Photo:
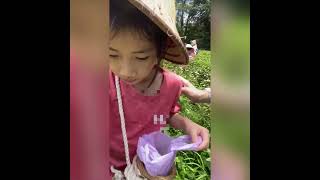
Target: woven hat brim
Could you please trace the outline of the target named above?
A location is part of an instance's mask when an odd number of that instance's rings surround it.
[[[167,60],[177,64],[188,64],[189,62],[189,57],[186,49],[183,42],[182,41],[176,28],[175,23],[168,21],[168,14],[161,12],[160,6],[151,7],[148,3],[151,0],[127,0],[143,13],[153,22],[165,33],[166,33],[169,38],[166,49],[164,57]],[[158,0],[153,0],[154,3]]]

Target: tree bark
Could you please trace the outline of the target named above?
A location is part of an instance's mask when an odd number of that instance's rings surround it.
[[[181,12],[181,16],[180,23],[181,31],[183,31],[184,19],[184,13],[185,9],[184,9],[186,4],[186,0],[183,0],[182,3],[182,7],[183,7],[181,11],[183,12]],[[185,32],[182,32],[182,34],[185,34]]]

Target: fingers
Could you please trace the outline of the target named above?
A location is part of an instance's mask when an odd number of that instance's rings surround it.
[[[177,75],[180,79],[186,88],[187,87],[193,87],[193,85],[187,80],[181,76],[179,75]]]
[[[188,88],[189,87],[182,87],[181,90],[181,94],[186,95],[188,97],[189,97]]]
[[[191,96],[192,90],[191,88],[187,87],[182,87],[181,89],[181,93],[188,96]]]
[[[194,88],[193,84],[191,83],[187,80],[186,79],[184,83],[186,87]]]
[[[196,131],[192,131],[190,135],[192,140],[192,143],[196,143],[197,141],[198,133]]]
[[[202,142],[197,149],[198,151],[203,150],[208,148],[209,142],[209,133],[207,129],[205,128],[204,128],[200,131],[200,135],[202,138]]]
[[[181,77],[181,79],[185,87],[189,87],[190,85],[190,83],[185,79]]]
[[[181,90],[182,93],[185,93],[186,92],[188,88],[186,87],[182,87]]]
[[[191,88],[187,87],[183,87],[181,90],[181,94],[185,95],[192,103],[196,103],[198,100],[198,94],[197,94],[194,92],[195,90]]]

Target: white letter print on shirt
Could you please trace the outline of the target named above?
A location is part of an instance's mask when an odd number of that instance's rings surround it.
[[[158,119],[157,115],[154,115],[154,116],[153,120],[155,125],[158,124],[158,121],[160,125],[166,125],[166,120],[164,120],[164,115],[160,115]],[[160,132],[165,133],[165,131],[169,130],[167,129],[169,128],[164,126],[160,127]],[[168,116],[167,114],[166,119],[170,117]]]

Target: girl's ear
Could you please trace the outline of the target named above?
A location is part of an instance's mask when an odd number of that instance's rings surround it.
[[[159,43],[160,43],[160,49],[159,62],[160,64],[161,59],[163,59],[165,57],[167,49],[170,44],[170,40],[172,40],[168,37],[164,37],[163,39],[162,37]]]

